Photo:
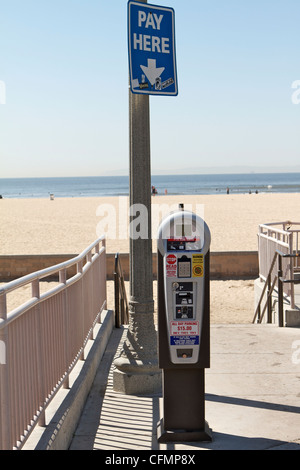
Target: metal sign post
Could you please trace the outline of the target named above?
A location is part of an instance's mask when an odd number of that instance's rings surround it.
[[[154,322],[153,278],[152,261],[151,214],[151,178],[149,96],[145,95],[133,94],[129,89],[129,130],[130,152],[130,286],[129,313],[130,317],[128,332],[119,358],[115,359],[114,384],[114,390],[122,393],[143,395],[157,393],[161,391],[161,372],[158,366],[157,349],[157,337]],[[143,227],[140,234],[131,232],[135,228],[134,219],[140,217],[140,223]],[[140,1],[140,8],[144,6]],[[141,209],[143,213],[142,218],[140,213]]]

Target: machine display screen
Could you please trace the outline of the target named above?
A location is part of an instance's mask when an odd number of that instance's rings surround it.
[[[193,251],[200,250],[201,248],[201,241],[199,238],[195,237],[187,238],[189,237],[184,237],[180,238],[176,239],[168,239],[167,242],[167,250],[168,252],[173,251]]]

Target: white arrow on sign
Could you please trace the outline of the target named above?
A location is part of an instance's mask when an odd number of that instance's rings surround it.
[[[155,83],[156,78],[160,77],[160,76],[163,72],[165,69],[165,67],[161,67],[157,68],[156,65],[156,59],[148,59],[148,65],[146,66],[140,65],[141,68],[144,73],[152,85],[156,84]]]

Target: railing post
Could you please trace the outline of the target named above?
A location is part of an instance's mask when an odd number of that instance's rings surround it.
[[[39,392],[39,400],[42,405],[45,398],[44,387],[44,362],[42,352],[42,348],[40,343],[41,331],[41,320],[40,315],[38,315],[37,326],[37,332],[36,330],[38,349],[37,356],[38,370]],[[40,298],[40,290],[39,279],[34,279],[31,284],[32,297]],[[45,409],[41,406],[40,414],[37,421],[39,426],[44,427],[46,422]],[[39,303],[35,308],[39,311]]]
[[[63,317],[65,333],[64,338],[64,347],[65,367],[67,371],[68,369],[69,343],[69,337],[68,330],[69,332],[68,324],[67,293],[66,289],[62,293],[63,298],[64,312],[64,319]],[[66,284],[67,278],[67,270],[64,268],[59,271],[59,283]],[[66,378],[63,384],[63,388],[65,389],[69,389],[70,388],[69,381],[69,374],[67,374]]]
[[[8,358],[7,335],[7,327],[0,329],[0,450],[11,450],[11,431],[10,408],[10,399],[8,379],[9,370],[8,365],[9,358]],[[0,319],[5,320],[7,319],[7,307],[6,294],[2,294],[0,297]]]
[[[39,279],[37,279],[32,282],[32,297],[36,297],[38,300],[40,297],[40,292]]]
[[[121,325],[128,324],[128,306],[126,290],[124,281],[124,277],[118,253],[115,256],[114,282],[115,311],[115,325],[118,329]]]
[[[282,269],[282,257],[280,254],[278,257],[278,323],[279,327],[283,327],[284,325],[283,316],[284,318],[283,311],[283,289],[282,274],[283,276]]]
[[[105,238],[104,240],[103,238],[101,248],[99,243],[98,248],[98,252],[100,255],[99,259],[98,265],[99,283],[100,283],[99,287],[99,289],[101,284],[101,292],[103,292],[102,288],[103,290],[104,288],[105,305],[104,309],[107,309],[107,297],[106,276],[106,247]],[[102,319],[101,314],[99,314],[98,319],[98,323],[100,323],[101,325]],[[101,304],[100,308],[103,309],[103,304]],[[100,254],[100,248],[102,250]]]
[[[96,269],[94,265],[95,272],[96,270],[97,272],[97,277],[96,275],[97,282],[99,282],[100,276],[101,265],[100,252],[100,242],[95,245],[95,255],[97,255],[96,265]],[[93,297],[95,294],[95,292],[98,292],[100,288],[100,285],[97,285],[95,282],[95,278],[93,275]],[[101,323],[101,315],[100,313],[97,317],[97,319],[96,323]],[[94,332],[95,331],[93,327],[92,339],[94,340],[95,339]]]
[[[271,275],[269,275],[267,279],[267,323],[272,323],[272,296],[270,295],[271,287]]]
[[[260,303],[258,304],[257,313],[257,323],[260,323],[261,319],[261,312]]]
[[[119,299],[119,277],[117,272],[115,270],[114,275],[114,288],[115,308],[115,326],[116,328],[120,328],[120,309],[119,304],[120,306]]]
[[[121,324],[124,324],[125,320],[125,301],[123,296],[122,295],[121,302]]]

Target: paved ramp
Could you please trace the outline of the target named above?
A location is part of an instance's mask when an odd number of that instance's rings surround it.
[[[146,397],[128,396],[113,392],[112,384],[112,365],[113,358],[120,344],[123,330],[114,330],[69,450],[90,449],[111,451],[136,450],[199,450],[206,449],[221,450],[225,449],[238,450],[272,449],[279,450],[291,449],[300,450],[300,329],[288,328],[279,328],[274,325],[212,325],[211,330],[211,368],[206,370],[206,417],[213,434],[213,441],[209,443],[195,443],[157,444],[156,427],[160,415],[159,408],[160,397]]]

